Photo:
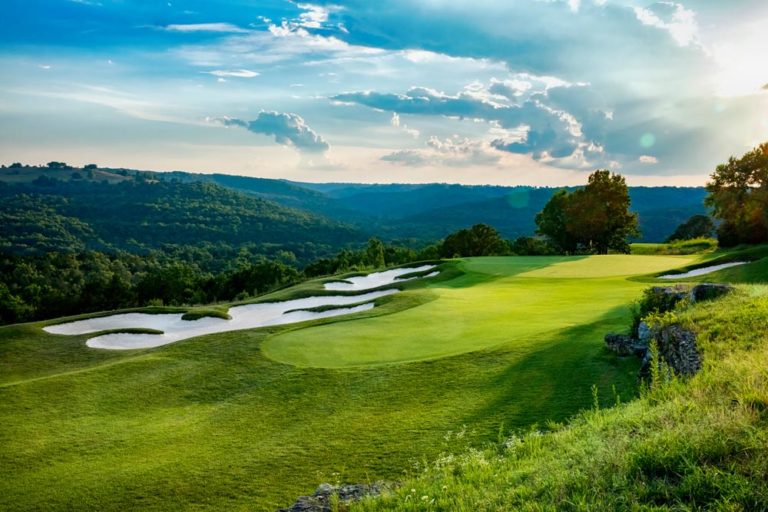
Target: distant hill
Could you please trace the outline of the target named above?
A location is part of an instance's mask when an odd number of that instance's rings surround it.
[[[535,227],[535,216],[544,206],[556,189],[537,187],[470,186],[439,184],[413,185],[302,184],[306,187],[334,198],[347,210],[354,210],[377,221],[378,234],[391,237],[426,239],[440,238],[455,230],[478,223],[486,223],[494,226],[506,237],[511,238],[533,234]],[[706,192],[703,187],[630,187],[631,209],[639,214],[642,235],[639,241],[660,242],[669,236],[677,226],[693,215],[707,213],[703,203]]]
[[[152,180],[141,174],[125,180],[101,181],[83,179],[55,180],[43,174],[30,182],[0,183],[0,250],[7,253],[32,255],[53,251],[77,251],[86,249],[140,252],[161,248],[166,245],[193,246],[209,244],[228,248],[248,246],[265,255],[273,255],[280,251],[291,251],[299,260],[307,262],[335,252],[341,247],[364,242],[368,236],[354,227],[305,210],[299,210],[212,183]]]
[[[268,238],[277,237],[283,245],[287,243],[285,228],[295,237],[294,244],[314,243],[338,247],[376,236],[388,241],[405,241],[411,244],[425,244],[437,240],[458,229],[478,223],[486,223],[496,227],[507,239],[532,234],[535,229],[535,217],[556,189],[536,187],[472,186],[445,184],[355,184],[333,183],[321,184],[218,174],[199,174],[183,172],[152,172],[121,169],[53,169],[29,167],[0,170],[0,181],[34,187],[33,182],[53,178],[73,183],[108,183],[116,186],[137,180],[163,182],[164,186],[154,190],[173,195],[173,187],[188,187],[207,183],[242,194],[228,198],[231,207],[235,197],[265,200],[282,220],[294,217],[303,226],[318,224],[323,228],[319,230],[290,229],[288,224],[275,224],[275,231],[264,226],[255,239],[262,243],[269,243]],[[640,215],[641,242],[661,242],[678,226],[692,215],[707,213],[703,204],[706,189],[691,187],[631,187],[632,209]],[[60,234],[66,244],[74,237],[85,245],[114,244],[95,231],[91,223],[65,213],[71,209],[55,207],[56,224],[68,227]],[[254,210],[257,216],[268,210],[263,203],[243,203],[241,211]],[[54,206],[37,205],[32,211],[38,212]],[[205,228],[205,239],[211,239],[215,231]],[[226,239],[239,236],[229,232]],[[329,234],[334,229],[341,230],[338,234]]]

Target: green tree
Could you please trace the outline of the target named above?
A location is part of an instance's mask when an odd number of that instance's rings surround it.
[[[601,254],[607,254],[609,250],[620,252],[629,252],[628,237],[639,236],[637,215],[629,211],[631,201],[624,177],[606,170],[598,170],[590,175],[586,186],[572,193],[565,191],[556,192],[536,219],[539,234],[547,236],[562,252],[571,253],[578,251]]]
[[[566,190],[560,190],[554,193],[541,212],[537,214],[535,221],[538,227],[537,233],[546,236],[552,245],[561,253],[570,254],[576,252],[577,246],[577,240],[573,237],[568,228],[568,217],[566,212],[571,196]]]
[[[442,243],[440,249],[440,256],[449,258],[454,257],[484,256],[505,254],[509,252],[509,244],[503,240],[497,230],[492,227],[485,224],[477,224],[468,229],[463,229],[447,236]]]
[[[697,238],[704,238],[711,237],[715,229],[715,225],[710,217],[706,215],[694,215],[677,227],[675,231],[667,238],[667,243],[676,240],[689,240]]]
[[[365,251],[365,264],[374,268],[380,268],[385,266],[384,245],[378,238],[370,238]]]
[[[731,157],[727,163],[719,165],[711,176],[712,180],[706,186],[708,193],[705,204],[711,208],[714,216],[722,220],[718,230],[718,238],[720,245],[726,247],[744,243],[760,243],[768,241],[768,143],[764,143],[738,159]]]

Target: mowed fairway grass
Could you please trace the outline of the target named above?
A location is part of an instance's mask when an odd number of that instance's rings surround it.
[[[690,260],[672,257],[631,256],[611,255],[596,258],[534,257],[495,257],[468,259],[461,263],[465,276],[429,287],[437,296],[435,300],[393,315],[359,320],[353,324],[337,323],[310,329],[299,329],[268,339],[263,350],[272,359],[294,365],[336,368],[434,359],[503,345],[525,354],[561,338],[562,330],[596,322],[613,323],[620,329],[626,320],[627,306],[646,285],[626,283],[625,277],[635,274],[653,273],[685,264]]]
[[[481,258],[445,263],[443,277],[426,284],[409,282],[404,293],[382,300],[382,307],[344,319],[205,336],[154,349],[118,352],[85,348],[86,336],[54,336],[41,331],[42,323],[0,327],[0,510],[275,510],[326,481],[360,482],[380,479],[397,480],[418,460],[433,460],[441,451],[461,449],[455,443],[481,444],[511,430],[563,420],[592,404],[593,384],[603,405],[615,402],[614,390],[626,400],[635,394],[637,361],[613,357],[601,346],[604,333],[628,326],[630,304],[647,284],[627,278],[693,264],[697,257],[643,256],[602,256],[583,258]],[[446,435],[464,429],[464,436]]]

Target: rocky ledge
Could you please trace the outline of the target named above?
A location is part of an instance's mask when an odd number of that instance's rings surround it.
[[[701,368],[701,357],[697,346],[695,333],[675,324],[668,325],[658,328],[653,328],[643,321],[638,327],[636,336],[610,333],[605,336],[606,347],[620,356],[637,356],[644,361],[638,376],[643,380],[650,375],[652,359],[649,347],[651,341],[655,339],[660,358],[678,375],[685,376],[695,375]],[[671,311],[682,299],[687,299],[691,303],[714,299],[733,290],[733,286],[721,284],[700,284],[688,289],[683,286],[655,287],[650,290],[650,295],[654,304],[659,305],[660,312]]]

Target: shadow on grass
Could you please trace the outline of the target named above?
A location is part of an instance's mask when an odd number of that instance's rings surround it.
[[[616,393],[624,402],[637,396],[637,372],[641,363],[635,357],[619,358],[605,349],[603,343],[603,337],[606,333],[626,330],[630,322],[628,306],[624,305],[610,310],[594,322],[561,330],[554,335],[558,341],[545,343],[539,350],[532,351],[494,376],[489,388],[497,390],[484,405],[465,417],[463,422],[472,426],[492,419],[511,428],[522,428],[549,420],[561,422],[593,404],[593,385],[597,386],[599,403],[603,407],[613,405],[616,401]],[[509,349],[503,349],[488,353],[483,356],[504,358]]]

